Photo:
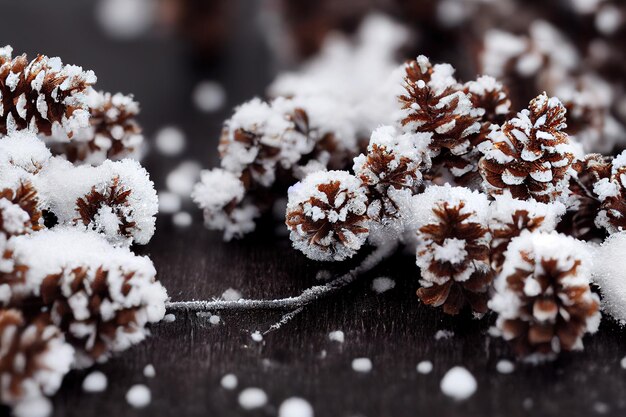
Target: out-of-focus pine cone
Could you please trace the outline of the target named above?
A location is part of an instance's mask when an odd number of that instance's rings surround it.
[[[567,196],[567,187],[574,157],[568,136],[562,131],[565,127],[565,109],[558,99],[549,97],[544,93],[531,101],[528,108],[519,113],[517,117],[506,122],[501,129],[493,131],[490,135],[493,143],[480,161],[480,170],[486,190],[492,195],[502,194],[505,190],[509,190],[513,197],[524,200],[532,198],[545,203],[563,199]]]
[[[127,157],[137,157],[144,139],[135,117],[140,113],[139,105],[133,98],[119,93],[114,94],[99,92],[92,90],[89,95],[90,127],[81,130],[71,141],[50,141],[50,147],[56,155],[63,155],[71,162],[89,163],[96,165],[101,163],[106,159],[118,160]]]
[[[51,396],[58,390],[65,374],[69,371],[74,359],[74,349],[64,341],[64,337],[61,331],[50,322],[49,313],[40,314],[30,319],[25,318],[21,311],[14,309],[0,309],[0,338],[2,345],[0,352],[0,403],[12,406],[41,398],[42,395]]]
[[[39,230],[43,227],[42,213],[38,195],[32,183],[26,179],[21,179],[15,187],[0,189],[0,232],[8,236],[19,235]]]
[[[59,58],[50,58],[40,55],[29,63],[25,54],[12,59],[12,47],[0,48],[0,77],[3,81],[0,85],[0,135],[16,130],[30,129],[46,136],[55,135],[70,137],[80,129],[88,125],[89,114],[85,94],[96,81],[96,77],[92,71],[83,71],[80,67],[69,65],[64,66]]]
[[[580,241],[564,235],[553,233],[533,233],[525,232],[510,243],[502,270],[495,281],[496,293],[488,305],[498,313],[497,326],[501,331],[504,338],[512,343],[516,353],[530,361],[552,359],[561,351],[582,350],[582,338],[585,333],[594,333],[598,328],[601,316],[599,298],[590,289],[590,255],[587,248]]]
[[[406,190],[411,194],[415,194],[422,181],[422,175],[420,170],[428,166],[430,162],[427,148],[430,141],[429,135],[423,134],[403,134],[391,126],[384,126],[375,130],[372,134],[366,155],[362,154],[354,160],[354,173],[368,187],[369,195],[368,215],[373,219],[380,219],[384,217],[396,217],[400,215],[400,209],[393,195],[393,191]]]
[[[344,171],[322,171],[309,175],[302,181],[289,188],[286,221],[294,247],[312,259],[323,261],[340,261],[353,256],[364,245],[369,232],[367,210],[367,190],[360,180]]]
[[[605,229],[611,234],[626,230],[626,150],[612,160],[611,165],[610,177],[601,179],[594,184],[593,190],[600,202],[599,210],[595,220],[595,225]]]
[[[415,202],[419,212],[417,224],[417,263],[421,271],[420,288],[416,293],[423,303],[437,307],[443,306],[443,311],[448,314],[456,315],[467,305],[475,315],[482,315],[487,311],[488,291],[493,278],[489,262],[489,247],[490,235],[487,222],[488,202],[485,195],[461,187],[431,186]]]

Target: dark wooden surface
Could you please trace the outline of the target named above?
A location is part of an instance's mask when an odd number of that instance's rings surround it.
[[[80,387],[86,371],[70,373],[54,400],[55,416],[274,416],[281,401],[292,396],[302,396],[314,406],[316,416],[344,417],[369,416],[553,416],[626,415],[626,371],[620,367],[620,359],[626,355],[625,331],[606,319],[597,335],[585,340],[586,350],[541,367],[520,366],[510,375],[499,374],[495,367],[498,360],[512,357],[505,343],[486,334],[494,318],[477,321],[464,317],[453,319],[419,304],[414,294],[418,285],[416,268],[411,255],[398,255],[367,277],[336,295],[312,305],[282,329],[267,336],[261,344],[251,341],[250,331],[266,328],[280,317],[278,312],[222,314],[222,324],[214,326],[192,314],[178,314],[175,322],[153,326],[151,339],[98,367],[108,376],[109,388],[102,394],[85,394]],[[215,145],[221,122],[230,113],[229,109],[210,115],[198,113],[190,102],[191,89],[200,78],[219,80],[228,90],[228,108],[256,94],[261,96],[272,75],[274,65],[258,31],[254,18],[256,11],[253,2],[239,1],[235,34],[222,60],[214,66],[201,68],[192,64],[187,45],[155,31],[136,40],[121,42],[107,39],[93,22],[93,3],[84,0],[60,1],[28,1],[0,0],[0,44],[12,44],[17,52],[46,53],[96,71],[101,89],[134,93],[143,106],[141,120],[149,137],[165,123],[182,127],[190,143],[184,158],[193,158],[207,167],[216,165]],[[276,235],[269,224],[243,242],[223,243],[219,234],[207,231],[201,226],[200,213],[192,207],[194,226],[184,230],[175,228],[167,216],[159,217],[157,232],[151,243],[138,252],[150,255],[173,301],[215,297],[231,286],[248,298],[291,296],[314,284],[317,271],[328,266],[312,262],[290,248],[287,238]],[[438,385],[444,373],[453,365],[463,365],[475,375],[479,389],[469,400],[457,404],[443,396]],[[255,386],[267,391],[269,402],[265,408],[252,412],[241,409],[236,398],[241,388]],[[127,390],[134,383],[146,383],[152,391],[153,401],[145,410],[135,411],[123,400]],[[164,177],[179,161],[151,153],[144,162],[161,190]],[[378,295],[371,290],[371,278],[384,275],[396,279],[396,288]],[[350,368],[354,357],[369,357],[374,364],[371,374],[358,374]],[[239,379],[239,389],[229,392],[220,387],[221,376],[233,372]],[[419,375],[414,368],[420,360],[431,360],[435,367],[430,375]],[[342,345],[328,340],[328,332],[343,329],[347,340]],[[158,376],[147,380],[141,373],[146,364],[153,364]],[[455,336],[437,341],[434,336],[439,329],[451,330]],[[332,267],[339,272],[346,265]]]

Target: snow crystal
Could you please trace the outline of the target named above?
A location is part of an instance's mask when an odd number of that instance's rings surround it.
[[[499,373],[504,374],[508,374],[512,373],[515,369],[515,366],[511,361],[502,359],[504,360],[499,360],[496,365],[496,368]]]
[[[52,404],[48,398],[41,396],[34,396],[19,402],[15,405],[12,411],[15,417],[47,417],[51,415],[53,410]]]
[[[83,381],[82,386],[83,391],[91,393],[96,393],[105,391],[107,387],[108,383],[107,378],[105,374],[99,371],[93,371],[85,377]]]
[[[182,203],[180,196],[174,193],[166,191],[159,191],[158,196],[159,212],[163,214],[170,214],[178,212],[180,210]]]
[[[184,161],[168,174],[166,178],[166,185],[168,190],[177,194],[184,198],[188,198],[191,194],[195,183],[200,179],[201,169],[201,165],[194,161]]]
[[[161,129],[156,133],[155,144],[158,151],[162,154],[168,156],[175,156],[180,154],[185,149],[186,143],[186,137],[182,130],[174,126],[168,126]]]
[[[195,105],[200,111],[209,113],[217,111],[224,107],[226,99],[226,92],[222,85],[214,81],[203,81],[196,85],[193,91],[193,100]]]
[[[226,301],[236,301],[242,298],[242,296],[241,292],[232,288],[229,288],[223,292],[221,296],[222,299]]]
[[[345,339],[345,337],[344,332],[340,330],[335,330],[337,331],[332,331],[328,334],[329,340],[338,342],[339,343],[344,343]]]
[[[151,26],[155,17],[156,5],[150,0],[99,0],[96,9],[96,15],[97,21],[106,34],[113,38],[126,39],[136,38],[145,33]]]
[[[465,400],[472,396],[475,392],[477,388],[477,383],[473,375],[466,369],[460,366],[455,366],[446,373],[440,383],[440,388],[445,395],[458,401]]]
[[[144,408],[150,404],[151,400],[151,393],[150,389],[146,386],[142,384],[136,384],[129,389],[126,394],[126,402],[134,408]]]
[[[594,282],[599,285],[602,296],[601,302],[604,311],[609,314],[622,323],[626,323],[626,267],[622,265],[626,251],[626,232],[620,232],[609,236],[603,244],[594,251],[593,278]]]
[[[266,405],[268,399],[266,393],[262,389],[253,387],[251,388],[247,388],[240,392],[238,399],[239,404],[243,409],[247,410],[251,410],[260,408]]]
[[[152,364],[148,364],[144,367],[143,371],[143,375],[147,378],[153,378],[156,376],[156,372],[154,367]]]
[[[187,212],[181,211],[179,212],[174,214],[172,218],[173,223],[178,227],[183,228],[189,227],[193,222],[193,220],[192,215]]]
[[[30,173],[37,173],[47,162],[51,158],[51,154],[43,142],[34,134],[27,131],[17,131],[0,138],[0,164],[9,164],[22,169]]]
[[[209,323],[213,325],[216,325],[220,323],[221,321],[221,320],[220,316],[214,315],[210,315],[209,319]]]
[[[254,332],[251,335],[252,340],[258,343],[262,342],[263,340],[263,336],[258,330]]]
[[[164,322],[169,323],[173,322],[176,320],[176,316],[174,314],[170,313],[169,313],[165,315],[163,319]]]
[[[220,383],[223,388],[229,390],[234,390],[238,385],[238,379],[234,374],[230,373],[225,375],[221,378],[221,379]]]
[[[278,413],[278,417],[314,417],[314,410],[309,402],[301,398],[295,397],[291,397],[282,402],[279,408]]]
[[[380,278],[375,278],[372,282],[372,290],[379,294],[387,291],[394,288],[396,284],[394,280],[387,277],[378,277]]]
[[[451,338],[454,336],[454,332],[449,330],[438,330],[434,336],[435,340],[443,340]]]
[[[432,371],[433,367],[433,365],[431,361],[422,361],[417,364],[416,369],[418,373],[423,374],[428,374]]]
[[[362,373],[368,373],[372,370],[373,366],[371,360],[368,358],[355,358],[352,362],[352,369],[357,372]]]

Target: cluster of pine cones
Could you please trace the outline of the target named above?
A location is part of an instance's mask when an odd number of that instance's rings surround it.
[[[92,87],[96,80],[94,73],[41,55],[30,62],[25,55],[12,58],[12,48],[0,48],[0,337],[2,344],[0,351],[0,403],[15,407],[15,413],[26,410],[35,402],[41,406],[59,387],[65,374],[73,368],[90,366],[143,340],[148,334],[146,325],[160,320],[165,312],[166,290],[156,279],[156,272],[150,259],[131,253],[130,244],[146,244],[154,234],[157,199],[153,184],[139,162],[129,159],[111,161],[138,154],[144,137],[134,118],[139,109],[132,97],[96,92]]]

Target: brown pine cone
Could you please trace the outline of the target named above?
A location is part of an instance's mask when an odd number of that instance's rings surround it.
[[[511,342],[517,354],[529,361],[534,362],[554,358],[560,351],[583,350],[582,338],[584,334],[596,332],[601,318],[599,297],[590,291],[591,259],[589,251],[580,241],[564,235],[553,233],[533,233],[525,232],[510,243],[505,261],[501,272],[495,281],[496,293],[488,305],[498,313],[497,325],[505,339]]]
[[[50,396],[54,394],[60,386],[64,375],[69,371],[74,359],[74,351],[71,346],[65,343],[63,335],[59,329],[50,322],[49,314],[40,314],[28,320],[18,309],[0,309],[0,338],[2,345],[0,352],[0,403],[12,406],[39,398],[43,395]]]
[[[509,190],[513,197],[524,200],[531,199],[546,203],[566,198],[567,186],[574,157],[568,136],[562,131],[565,127],[565,109],[558,99],[549,97],[544,93],[531,101],[528,108],[519,113],[517,117],[506,122],[501,129],[493,132],[489,135],[493,143],[480,161],[480,172],[487,192],[492,195],[502,194],[505,190]]]
[[[369,233],[369,219],[367,215],[367,188],[355,177],[344,171],[321,171],[309,175],[302,181],[289,188],[286,218],[286,224],[290,230],[290,237],[295,248],[301,251],[311,259],[323,261],[340,261],[353,256],[364,245]]]
[[[482,114],[481,118],[484,123],[496,124],[500,125],[510,118],[511,114],[511,101],[508,93],[508,89],[491,76],[484,75],[479,77],[474,81],[467,82],[464,87],[464,92],[469,95],[473,106],[478,109],[482,109]]]
[[[600,203],[599,211],[595,219],[595,225],[605,229],[610,234],[617,233],[626,230],[626,151],[615,157],[611,162],[610,178],[603,178],[595,183],[593,190]]]
[[[418,211],[417,225],[418,229],[417,264],[421,271],[420,288],[416,293],[423,303],[437,307],[442,306],[445,313],[455,315],[468,305],[475,315],[482,315],[487,311],[488,291],[493,278],[489,262],[489,248],[490,236],[488,228],[488,200],[484,194],[474,192],[462,187],[447,186],[431,186],[417,198],[415,205]]]
[[[18,181],[14,187],[0,189],[0,234],[4,233],[7,236],[11,236],[29,233],[39,230],[43,227],[42,212],[38,194],[30,180],[23,178]]]
[[[87,126],[89,114],[85,98],[85,94],[96,81],[96,77],[92,71],[84,71],[79,67],[69,65],[63,66],[59,58],[50,58],[40,55],[29,63],[25,54],[12,59],[12,48],[8,46],[0,49],[0,82],[0,134],[6,134],[11,131],[17,130],[30,129],[46,136],[63,133],[71,138],[79,129]]]

